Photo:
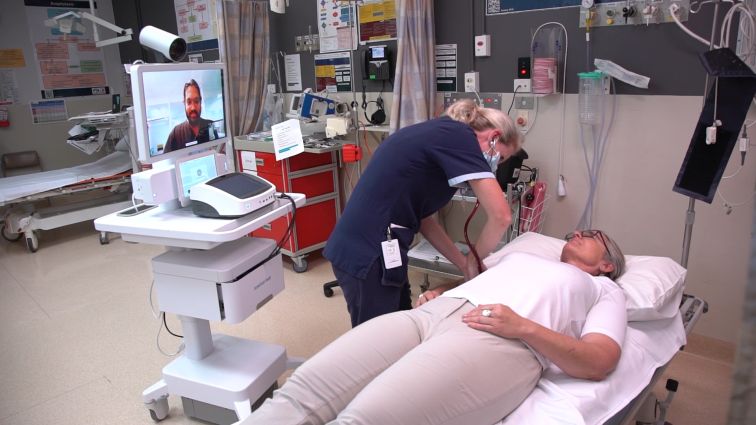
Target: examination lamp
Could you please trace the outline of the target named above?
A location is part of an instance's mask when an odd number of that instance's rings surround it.
[[[64,36],[69,34],[73,31],[80,33],[84,33],[86,29],[78,20],[85,19],[93,22],[93,33],[96,47],[101,47],[131,40],[133,33],[131,29],[124,29],[95,16],[94,0],[89,0],[90,8],[91,13],[85,12],[76,12],[70,11],[46,20],[45,21],[45,26],[58,29]],[[102,26],[115,32],[119,36],[106,40],[100,40],[97,25]]]
[[[187,45],[184,39],[176,35],[152,26],[146,26],[140,31],[139,38],[140,44],[150,48],[159,52],[171,60],[175,62],[181,61],[185,56],[187,52]]]

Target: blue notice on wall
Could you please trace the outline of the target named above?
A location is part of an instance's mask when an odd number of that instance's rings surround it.
[[[499,14],[548,9],[579,6],[582,0],[543,0],[539,1],[525,0],[487,0],[487,7],[486,11],[487,15]],[[604,3],[609,1],[596,0],[595,3]]]

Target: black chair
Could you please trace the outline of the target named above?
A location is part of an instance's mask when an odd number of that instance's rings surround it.
[[[332,297],[334,294],[333,288],[334,288],[340,285],[339,284],[337,280],[333,280],[333,281],[328,282],[323,285],[323,290],[325,297]]]

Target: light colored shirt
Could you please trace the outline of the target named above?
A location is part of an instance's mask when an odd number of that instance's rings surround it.
[[[622,346],[627,325],[624,293],[620,287],[607,277],[591,275],[569,264],[525,253],[516,252],[504,256],[498,264],[463,285],[445,292],[442,296],[466,299],[476,306],[483,304],[505,304],[518,314],[556,332],[576,338],[591,333],[598,333],[608,336]],[[551,364],[538,353],[534,351],[544,368]]]

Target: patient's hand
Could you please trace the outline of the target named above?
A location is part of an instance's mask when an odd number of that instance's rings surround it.
[[[441,287],[431,289],[420,294],[415,304],[415,308],[416,308],[437,297],[441,295],[446,289]]]
[[[481,304],[463,316],[462,321],[472,328],[484,331],[506,338],[521,338],[526,326],[529,321],[515,313],[510,307],[500,304],[485,305]]]

